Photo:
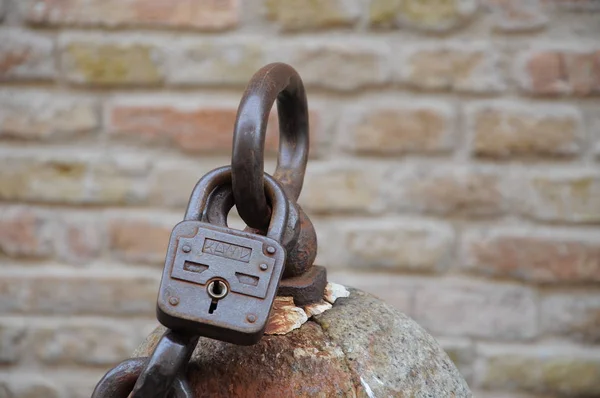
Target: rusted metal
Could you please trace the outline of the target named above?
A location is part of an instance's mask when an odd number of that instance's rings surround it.
[[[325,268],[320,266],[313,266],[305,273],[301,275],[284,279],[280,283],[278,291],[278,295],[283,296],[289,296],[293,297],[296,304],[301,306],[313,303],[319,301],[323,296],[324,291],[327,284],[327,273]]]
[[[149,358],[147,357],[142,357],[125,360],[106,373],[96,386],[91,398],[128,398],[137,380],[141,374]],[[192,390],[183,373],[179,373],[173,382],[170,392],[172,398],[195,398]]]
[[[183,331],[242,345],[254,344],[262,337],[283,271],[286,252],[280,243],[286,227],[288,212],[288,201],[281,187],[271,176],[265,176],[266,191],[273,209],[270,225],[265,236],[254,234],[200,221],[207,212],[206,205],[210,203],[208,199],[218,183],[229,184],[231,180],[231,168],[227,166],[211,171],[198,182],[192,194],[185,219],[174,228],[168,248],[157,304],[157,317],[162,324],[174,330]],[[174,297],[178,299],[175,306],[170,300]],[[187,245],[191,250],[184,250]],[[266,269],[260,268],[264,264]]]
[[[157,302],[157,319],[169,329],[162,337],[151,357],[125,361],[106,374],[97,387],[92,398],[157,398],[161,397],[192,398],[192,392],[187,384],[184,371],[200,336],[240,345],[255,345],[263,336],[277,294],[287,296],[287,311],[278,311],[286,316],[273,323],[279,325],[275,332],[289,331],[290,322],[294,321],[293,327],[300,327],[308,318],[304,310],[298,307],[311,304],[310,315],[327,309],[323,299],[327,282],[325,268],[312,265],[318,249],[314,226],[297,202],[303,183],[309,148],[308,110],[303,83],[295,70],[287,64],[276,63],[265,66],[253,76],[241,100],[235,125],[232,164],[209,172],[195,186],[183,221],[173,229],[168,249]],[[280,132],[280,144],[277,168],[273,177],[263,172],[265,134],[270,110],[276,100],[278,109]],[[227,216],[234,203],[248,227],[243,231],[227,228]],[[292,320],[291,314],[299,315]]]
[[[280,182],[290,200],[296,201],[302,188],[309,150],[309,134],[308,111],[306,96],[301,78],[291,66],[281,63],[272,63],[260,69],[251,79],[244,93],[239,106],[234,131],[232,161],[232,180],[233,192],[238,212],[248,226],[261,230],[266,229],[270,216],[270,209],[264,193],[264,148],[267,124],[270,111],[276,100],[279,120],[280,141],[277,167],[273,176]]]
[[[168,329],[158,343],[152,354],[146,363],[144,368],[138,377],[132,392],[130,398],[164,398],[173,388],[173,384],[179,375],[184,373],[185,369],[198,342],[199,336],[174,332]]]

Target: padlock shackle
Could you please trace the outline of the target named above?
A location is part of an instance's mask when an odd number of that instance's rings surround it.
[[[304,86],[298,73],[289,65],[282,63],[272,63],[261,68],[251,79],[244,93],[239,106],[234,131],[232,158],[232,187],[238,213],[247,225],[253,228],[264,230],[270,219],[270,210],[265,196],[264,181],[264,150],[267,125],[271,108],[276,100],[279,122],[279,152],[276,170],[273,176],[282,186],[289,199],[296,202],[302,188],[309,150],[309,129],[308,108]]]
[[[232,166],[225,166],[211,171],[201,178],[194,188],[192,192],[184,218],[185,221],[201,221],[204,217],[209,201],[210,196],[216,188],[225,185],[230,185],[232,182]],[[283,189],[277,181],[268,174],[264,173],[264,190],[273,208],[266,236],[280,242],[282,241],[289,214],[289,210],[288,201]]]

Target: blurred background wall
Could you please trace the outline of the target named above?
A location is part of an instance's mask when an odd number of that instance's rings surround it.
[[[413,317],[440,340],[479,397],[600,397],[600,33],[600,2],[596,0],[311,0],[250,1],[216,0],[3,0],[0,38],[0,397],[88,397],[97,380],[109,367],[127,357],[156,323],[153,309],[170,229],[180,220],[193,185],[206,171],[229,162],[233,121],[246,81],[265,63],[284,60],[297,68],[307,85],[312,127],[312,156],[301,201],[317,225],[320,241],[318,262],[329,267],[330,279],[368,290]],[[267,145],[276,151],[277,126],[274,114]]]

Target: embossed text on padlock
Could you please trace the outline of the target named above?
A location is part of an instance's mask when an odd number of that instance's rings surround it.
[[[266,236],[236,230],[206,222],[206,207],[210,194],[218,187],[231,182],[231,167],[224,167],[212,171],[200,180],[192,194],[185,219],[174,228],[170,240],[157,303],[157,317],[162,324],[171,329],[185,331],[237,344],[254,344],[262,337],[284,268],[286,252],[280,243],[287,222],[288,204],[282,189],[273,178],[265,176],[265,190],[273,208],[269,230]]]

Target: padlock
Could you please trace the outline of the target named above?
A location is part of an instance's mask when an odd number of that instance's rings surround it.
[[[157,304],[157,317],[162,324],[170,329],[183,331],[237,344],[249,345],[258,342],[263,334],[284,268],[286,253],[281,243],[286,226],[289,211],[288,202],[282,189],[272,177],[265,175],[265,191],[272,207],[272,216],[266,236],[233,229],[207,222],[209,197],[216,188],[231,183],[231,168],[227,166],[211,171],[198,182],[192,194],[184,220],[173,229],[167,253]]]

